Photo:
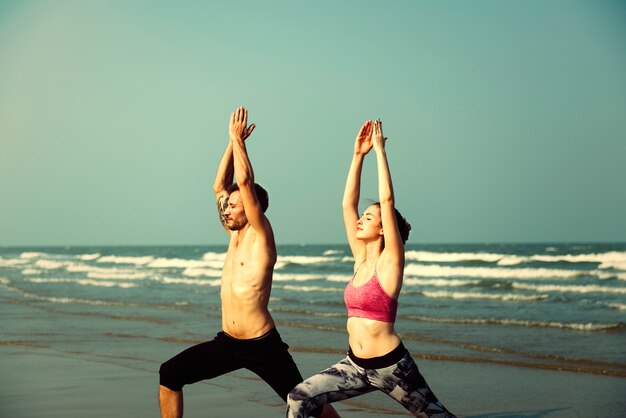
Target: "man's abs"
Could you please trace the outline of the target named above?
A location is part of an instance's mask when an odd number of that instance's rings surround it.
[[[274,327],[274,322],[268,310],[268,305],[271,288],[271,279],[264,278],[260,280],[232,277],[225,275],[222,279],[221,299],[222,303],[222,326],[224,331],[233,337],[242,339],[255,338],[264,334]]]

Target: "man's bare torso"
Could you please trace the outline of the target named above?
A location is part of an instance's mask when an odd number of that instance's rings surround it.
[[[222,325],[223,331],[235,338],[244,339],[256,338],[266,333],[274,327],[274,322],[268,310],[268,304],[271,290],[273,269],[276,259],[275,243],[265,243],[258,236],[251,226],[231,233],[231,238],[223,270],[221,283]]]

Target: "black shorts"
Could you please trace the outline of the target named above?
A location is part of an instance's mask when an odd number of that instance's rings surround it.
[[[296,365],[288,351],[288,345],[283,342],[278,331],[274,328],[264,335],[258,338],[243,340],[234,338],[223,332],[219,332],[212,341],[205,342],[189,348],[162,364],[160,370],[160,384],[174,391],[181,391],[184,385],[216,377],[238,369],[245,368],[255,373],[271,386],[274,391],[285,401],[290,390],[300,383],[303,379]]]

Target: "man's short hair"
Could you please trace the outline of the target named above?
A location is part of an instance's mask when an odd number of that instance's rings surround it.
[[[269,196],[267,191],[263,187],[256,183],[254,183],[254,187],[256,195],[262,210],[264,212],[266,211],[269,205]],[[229,194],[235,191],[240,190],[238,184],[234,183],[226,188],[226,190]]]

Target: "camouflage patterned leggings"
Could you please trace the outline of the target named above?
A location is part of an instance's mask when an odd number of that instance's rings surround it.
[[[349,356],[333,366],[307,379],[295,387],[289,394],[287,418],[297,418],[316,417],[324,404],[339,401],[358,396],[377,390],[382,391],[400,403],[416,417],[455,418],[453,414],[449,412],[435,396],[420,373],[416,364],[406,349],[401,345],[400,360],[386,367],[380,368],[365,368],[360,366]]]

